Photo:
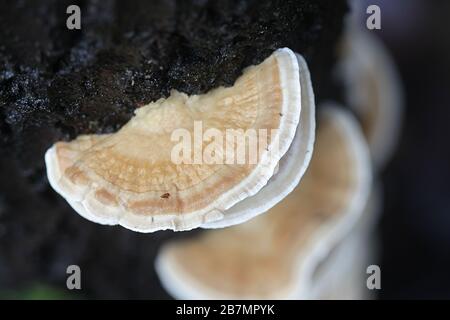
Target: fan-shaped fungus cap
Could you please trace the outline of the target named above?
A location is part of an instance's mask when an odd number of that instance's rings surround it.
[[[276,171],[266,186],[253,196],[247,198],[227,210],[224,219],[202,225],[205,228],[219,228],[244,222],[258,215],[267,211],[288,195],[298,185],[306,170],[310,162],[314,146],[315,132],[315,103],[313,90],[309,70],[306,62],[302,56],[296,54],[299,67],[299,74],[301,90],[301,110],[300,123],[298,127],[293,141],[289,149],[280,161]]]
[[[368,141],[374,165],[378,168],[382,168],[393,153],[400,131],[403,106],[403,96],[401,84],[395,65],[384,46],[375,36],[366,31],[357,29],[350,19],[343,42],[341,62],[339,68],[340,76],[344,83],[346,88],[347,103],[356,113],[361,121],[364,133]]]
[[[189,96],[175,91],[166,99],[161,99],[137,110],[135,116],[115,134],[82,137],[71,142],[57,142],[46,154],[47,173],[51,184],[73,207],[79,214],[94,222],[113,225],[118,224],[135,231],[148,232],[165,229],[188,230],[206,223],[223,219],[225,211],[237,203],[255,194],[263,188],[272,176],[281,158],[290,147],[300,119],[301,95],[298,60],[292,51],[286,48],[277,50],[260,65],[248,67],[232,87],[214,89],[206,94]],[[210,129],[224,133],[229,129],[247,131],[267,132],[267,147],[258,150],[257,163],[250,163],[247,156],[245,164],[235,162],[206,164],[201,157],[208,144],[199,136]],[[174,150],[180,143],[173,142],[173,133],[180,128],[184,129],[182,138],[193,138],[192,150],[180,152],[193,162],[186,161],[174,162]],[[200,154],[200,163],[195,157]],[[197,131],[199,123],[201,132]]]
[[[298,298],[302,296],[301,287],[310,276],[313,268],[355,223],[362,213],[370,191],[371,179],[371,167],[368,150],[358,124],[350,114],[335,107],[324,108],[319,121],[315,151],[310,165],[300,185],[281,202],[267,213],[244,224],[222,230],[208,231],[196,238],[167,244],[161,249],[156,262],[157,271],[165,288],[176,298],[204,299],[287,298]]]

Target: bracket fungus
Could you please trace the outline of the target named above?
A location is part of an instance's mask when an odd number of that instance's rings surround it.
[[[97,223],[113,225],[119,224],[131,230],[142,232],[150,232],[167,229],[178,231],[191,229],[227,218],[227,210],[261,191],[275,173],[285,172],[282,158],[293,144],[298,152],[311,152],[312,142],[300,147],[293,141],[300,122],[300,137],[310,141],[314,130],[313,99],[306,63],[288,48],[277,50],[259,65],[246,68],[232,87],[214,89],[205,94],[188,96],[174,90],[169,97],[149,104],[136,110],[135,116],[115,134],[82,136],[70,142],[58,142],[48,150],[45,157],[48,177],[53,188],[65,198],[80,215]],[[261,144],[263,134],[259,135],[256,161],[250,162],[251,155],[245,155],[244,163],[224,159],[230,148],[235,155],[238,143],[234,140],[219,141],[218,134],[226,136],[228,130],[265,133],[266,143]],[[260,208],[260,212],[241,210],[237,218],[228,219],[222,226],[235,224],[265,211]],[[287,194],[281,191],[274,180],[272,206]],[[309,160],[305,154],[300,165],[305,170]],[[297,184],[301,176],[297,174],[290,184]],[[244,150],[251,149],[246,136]],[[302,118],[301,110],[305,106],[305,122]]]
[[[156,268],[164,287],[176,298],[201,299],[256,299],[301,298],[305,296],[304,288],[309,288],[309,282],[317,266],[350,231],[361,217],[368,199],[372,182],[371,166],[369,153],[365,140],[356,119],[347,112],[335,106],[323,107],[319,121],[314,154],[309,167],[300,185],[290,194],[267,213],[244,224],[222,230],[208,231],[193,239],[173,242],[162,247],[156,262]]]
[[[389,54],[381,42],[374,36],[367,31],[361,30],[352,24],[353,20],[349,20],[346,32],[343,41],[341,51],[341,61],[338,72],[346,88],[346,97],[347,103],[357,114],[361,122],[364,133],[367,139],[375,168],[381,169],[386,163],[392,154],[399,136],[403,107],[403,91],[397,70]]]

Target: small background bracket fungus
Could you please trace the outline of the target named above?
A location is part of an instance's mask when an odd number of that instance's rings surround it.
[[[374,35],[367,31],[361,30],[352,24],[353,20],[349,19],[342,45],[341,62],[338,68],[339,75],[345,85],[347,103],[356,113],[361,122],[364,133],[368,141],[374,165],[378,169],[382,169],[393,153],[398,140],[401,129],[404,99],[402,86],[395,65],[384,46]]]
[[[189,96],[175,91],[166,99],[161,99],[137,110],[135,116],[116,133],[102,136],[97,135],[80,137],[71,142],[59,142],[46,152],[47,175],[53,188],[65,198],[80,215],[94,222],[113,225],[118,224],[135,231],[146,232],[168,229],[179,231],[192,229],[207,223],[223,219],[227,209],[260,191],[273,175],[281,159],[291,146],[300,120],[301,96],[299,61],[290,49],[284,48],[276,51],[261,64],[247,68],[232,87],[215,89],[205,94]],[[182,127],[195,136],[195,122],[201,122],[204,129],[215,128],[222,132],[231,129],[276,131],[275,135],[271,136],[266,149],[261,151],[257,163],[233,164],[175,163],[171,157],[175,144],[171,139],[173,131]],[[204,149],[204,140],[199,146],[194,144],[193,154],[199,148]],[[229,221],[228,226],[237,222]]]
[[[319,120],[315,150],[311,163],[300,185],[282,201],[267,213],[244,224],[221,230],[208,231],[196,238],[167,244],[161,249],[156,264],[157,271],[165,288],[176,298],[199,299],[276,299],[283,298],[294,299],[307,297],[308,290],[312,288],[311,279],[319,265],[338,246],[361,219],[370,194],[372,179],[369,151],[362,133],[356,120],[351,114],[335,106],[327,106],[322,109]]]

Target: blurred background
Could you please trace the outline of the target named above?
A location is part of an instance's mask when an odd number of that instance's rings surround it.
[[[372,1],[359,0],[356,13],[363,25],[367,16],[364,9],[374,3],[381,7],[382,29],[375,32],[390,51],[400,72],[405,91],[405,110],[402,133],[395,155],[382,174],[384,189],[384,204],[381,221],[378,227],[382,276],[382,289],[376,293],[379,299],[411,299],[431,298],[450,299],[450,162],[450,26],[448,21],[450,14],[450,2],[444,0]],[[122,294],[133,299],[138,287],[147,293],[147,298],[169,298],[168,294],[162,289],[156,276],[150,269],[153,264],[152,257],[155,253],[147,250],[156,250],[156,246],[148,247],[143,240],[130,253],[126,261],[119,261],[105,265],[92,263],[97,253],[107,257],[102,262],[115,262],[114,253],[96,246],[86,262],[81,256],[78,261],[69,261],[68,257],[77,257],[76,250],[83,246],[67,247],[67,241],[88,240],[83,234],[91,232],[88,225],[85,230],[78,230],[76,234],[66,234],[60,246],[58,256],[60,260],[42,268],[49,268],[40,274],[52,274],[51,270],[59,270],[69,262],[90,264],[90,268],[116,270],[108,274],[120,273],[127,269],[127,265],[135,265],[136,274],[129,274],[129,291]],[[65,284],[57,285],[66,274],[60,274],[51,281],[39,280],[24,267],[23,280],[17,288],[6,270],[2,270],[2,262],[0,259],[0,275],[4,288],[0,287],[0,298],[89,298],[93,288],[87,288],[87,294],[71,293],[61,289]],[[89,280],[90,285],[99,286],[94,292],[103,292],[102,298],[119,298],[113,291],[108,295],[109,288],[113,287],[116,279],[102,278],[101,272],[94,272],[98,278]],[[10,258],[25,266],[28,259],[37,259],[26,252],[19,252]],[[127,237],[138,237],[144,239],[145,235],[128,235],[124,234],[114,245],[127,247]],[[170,236],[164,232],[154,236],[153,241],[161,243]],[[108,242],[110,230],[104,230],[98,237]],[[44,246],[39,258],[45,261],[47,254],[53,254]],[[73,228],[59,224],[55,221],[53,228]],[[137,274],[144,274],[147,270],[148,278],[138,278]],[[5,226],[0,223],[0,234],[5,233]],[[30,247],[35,239],[29,236]],[[43,232],[52,233],[51,227]],[[27,230],[23,230],[23,237],[27,236]],[[20,228],[15,223],[9,227]],[[4,165],[0,170],[9,171]]]
[[[450,264],[450,180],[450,26],[447,18],[450,13],[450,3],[446,1],[428,1],[422,0],[400,1],[361,1],[359,6],[366,9],[369,4],[378,4],[382,11],[382,29],[376,32],[389,48],[400,72],[405,90],[405,111],[402,135],[394,158],[383,173],[384,191],[384,207],[379,232],[381,239],[381,249],[382,289],[379,293],[379,298],[385,299],[408,298],[450,298],[450,276],[448,272]],[[361,9],[361,19],[366,16]]]

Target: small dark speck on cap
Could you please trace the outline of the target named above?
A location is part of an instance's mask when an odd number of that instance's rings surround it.
[[[170,197],[170,193],[166,193],[162,195],[161,194],[161,198],[166,199]]]

